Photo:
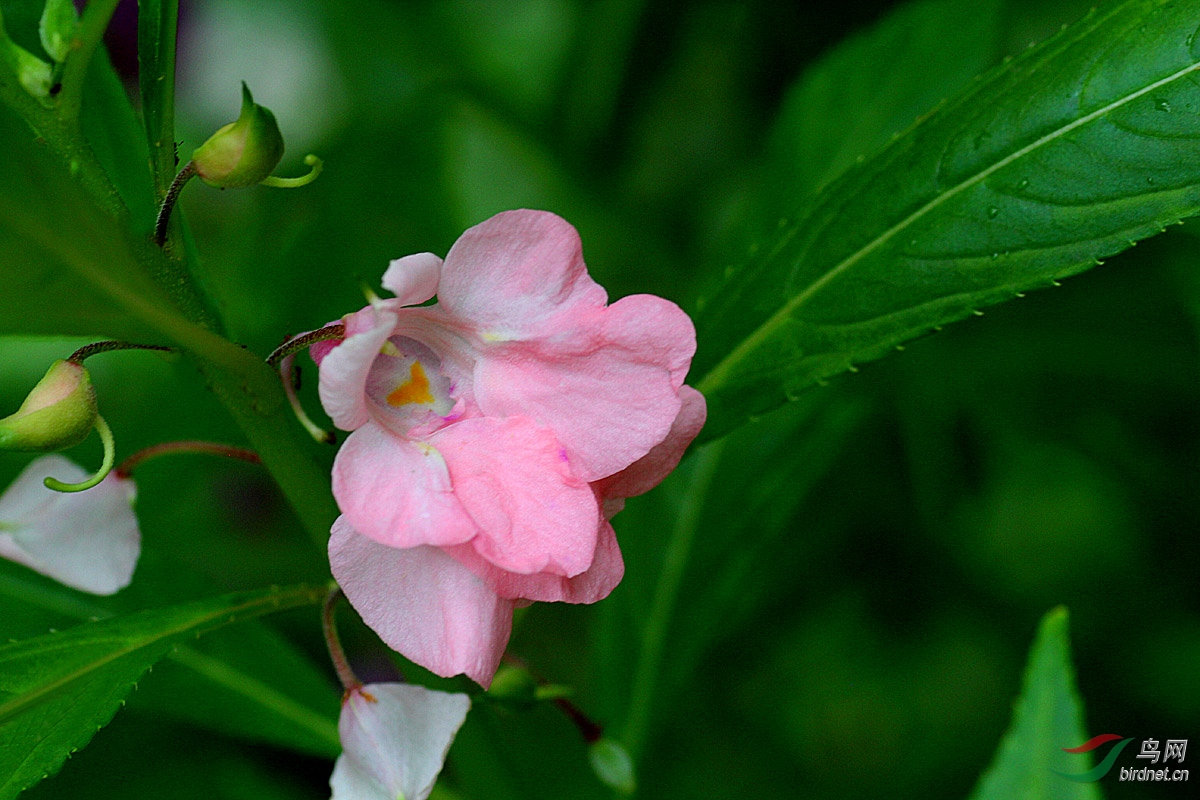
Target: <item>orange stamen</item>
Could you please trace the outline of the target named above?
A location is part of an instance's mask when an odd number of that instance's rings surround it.
[[[389,405],[396,407],[411,403],[424,404],[435,402],[430,390],[430,383],[419,361],[413,361],[410,370],[410,380],[400,385],[387,396],[386,400]]]

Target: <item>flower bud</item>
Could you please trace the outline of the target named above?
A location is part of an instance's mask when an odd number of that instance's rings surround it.
[[[4,26],[3,12],[0,12],[0,70],[8,71],[14,74],[21,85],[29,94],[45,103],[49,98],[50,88],[53,82],[53,72],[51,66],[44,61],[18,45],[8,36]]]
[[[532,707],[536,701],[538,687],[534,677],[525,669],[511,664],[507,664],[500,667],[493,679],[488,691],[488,696],[518,708],[525,708]]]
[[[56,62],[61,63],[66,60],[72,49],[72,42],[76,35],[79,25],[77,9],[73,0],[46,0],[39,26],[39,34],[43,48]]]
[[[636,789],[635,771],[632,760],[625,748],[616,741],[606,738],[602,738],[589,745],[588,752],[590,763],[595,773],[602,783],[623,795],[633,794]]]
[[[70,361],[58,360],[52,364],[44,377],[33,389],[15,414],[0,420],[0,449],[24,451],[49,452],[69,448],[84,440],[96,423],[98,413],[94,388],[87,370],[81,365]]]
[[[284,143],[274,116],[269,110],[255,103],[247,86],[243,83],[243,103],[237,120],[221,128],[192,154],[192,161],[197,174],[206,184],[219,188],[241,188],[255,185],[267,178],[281,159],[284,151]]]

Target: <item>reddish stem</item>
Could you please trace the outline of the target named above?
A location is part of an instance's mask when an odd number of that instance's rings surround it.
[[[344,689],[346,695],[362,688],[362,683],[351,669],[338,635],[334,618],[334,612],[337,604],[344,595],[340,587],[335,586],[330,590],[322,609],[322,629],[331,658],[337,675]]]
[[[139,451],[126,458],[116,469],[117,477],[128,478],[134,468],[143,462],[163,455],[197,453],[214,455],[231,458],[257,464],[262,462],[258,454],[250,450],[217,443],[190,440],[186,441],[165,442],[150,446]]]

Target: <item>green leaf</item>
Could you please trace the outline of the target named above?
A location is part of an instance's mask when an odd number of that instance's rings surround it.
[[[322,602],[326,589],[304,586],[281,590],[274,589],[237,593],[172,608],[154,610],[86,624],[75,628],[0,647],[0,736],[6,744],[0,753],[0,798],[11,798],[59,768],[70,753],[84,746],[99,727],[106,725],[142,674],[177,645],[222,625],[293,607]]]
[[[90,800],[130,800],[134,798],[165,798],[181,800],[324,800],[315,779],[321,768],[299,769],[294,761],[270,752],[184,725],[166,723],[141,716],[121,714],[103,735],[69,760],[59,774],[22,794],[20,800],[61,800],[65,798],[86,798]]]
[[[815,192],[863,158],[877,154],[893,137],[913,125],[918,117],[961,90],[993,63],[999,44],[1001,2],[997,0],[924,0],[901,6],[873,28],[845,40],[806,71],[787,96],[773,130],[768,155],[768,193],[777,216],[781,209],[795,207],[797,200]]]
[[[147,235],[153,230],[157,210],[144,133],[122,81],[113,68],[106,52],[102,48],[93,59],[85,83],[85,101],[81,107],[80,124],[85,138],[100,164],[118,191],[125,207],[129,210],[131,227],[140,234]]]
[[[1075,686],[1068,636],[1068,611],[1060,606],[1047,613],[1042,620],[1027,664],[1022,692],[1017,701],[1012,721],[992,763],[971,795],[972,800],[1007,800],[1018,797],[1027,800],[1099,800],[1100,794],[1094,783],[1078,783],[1067,780],[1054,773],[1055,769],[1070,773],[1087,772],[1088,755],[1064,753],[1062,748],[1082,745],[1088,738],[1083,725],[1083,708]]]
[[[176,647],[155,669],[153,680],[140,686],[130,700],[131,710],[177,718],[252,741],[263,742],[332,759],[340,752],[337,724],[339,689],[313,661],[271,627],[257,622],[250,622],[206,635],[201,641]],[[0,562],[0,616],[5,622],[0,638],[16,637],[85,620],[106,619],[137,602],[126,592],[99,602],[32,574],[22,574],[23,568]],[[139,563],[139,588],[157,579],[148,556]],[[175,589],[197,582],[187,576],[184,566],[171,561]],[[143,605],[150,605],[144,590],[140,596]]]
[[[28,127],[0,109],[0,140],[8,154],[0,163],[0,244],[0,333],[109,335],[136,340],[161,340],[162,334],[153,330],[173,319],[187,324],[134,259],[112,219],[98,210],[49,154],[35,147]]]
[[[709,398],[708,438],[730,430],[752,415],[780,405],[806,387],[859,362],[882,356],[900,343],[991,304],[1080,271],[1200,209],[1200,159],[1195,141],[1200,135],[1200,44],[1196,40],[1200,0],[1132,0],[1097,12],[994,71],[967,92],[926,118],[873,159],[833,182],[795,217],[784,221],[775,236],[701,304],[696,371],[704,376],[697,386]]]
[[[39,34],[43,48],[58,63],[65,61],[71,50],[71,42],[78,28],[78,17],[73,0],[46,0],[39,26]]]
[[[865,411],[861,402],[836,402],[828,393],[809,403],[799,403],[761,423],[747,426],[726,441],[701,449],[649,496],[633,499],[614,521],[628,567],[622,586],[602,607],[600,670],[611,714],[625,713],[621,739],[635,760],[641,756],[660,711],[671,707],[671,696],[694,675],[698,661],[762,603],[778,555],[774,549],[807,497],[809,488],[822,476]]]
[[[155,669],[153,681],[146,682],[130,700],[131,710],[142,709],[160,715],[174,717],[251,741],[262,742],[321,757],[334,758],[342,751],[337,729],[341,690],[285,639],[269,627],[252,623],[212,634],[197,644],[179,648]]]

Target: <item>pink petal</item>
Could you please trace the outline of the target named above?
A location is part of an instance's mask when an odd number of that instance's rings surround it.
[[[439,303],[454,315],[470,321],[486,340],[523,338],[551,323],[557,315],[576,309],[603,307],[608,296],[587,274],[578,233],[568,222],[549,212],[526,210],[503,212],[466,231],[448,252],[439,284]]]
[[[395,800],[398,796],[410,800],[425,800],[432,790],[454,737],[465,720],[471,704],[468,695],[435,691],[411,684],[375,683],[351,691],[344,700],[338,726],[344,753],[338,758],[330,782],[333,791],[332,800]]]
[[[320,366],[327,355],[344,341],[344,339],[334,339],[319,341],[313,344],[309,348],[309,354],[317,365]]]
[[[334,523],[329,548],[331,568],[344,593],[365,622],[390,646],[412,661],[443,677],[464,673],[486,689],[493,677],[510,635],[513,601],[499,598],[483,581],[437,547],[389,548],[355,532],[343,516]]]
[[[40,457],[29,464],[0,498],[0,556],[21,564],[73,588],[99,595],[110,595],[129,585],[140,553],[140,530],[132,508],[136,492],[133,482],[111,473],[97,486],[79,493],[59,493],[45,487],[42,480],[48,475],[67,482],[78,482],[88,476],[84,470],[62,456],[54,454]]]
[[[570,577],[584,572],[591,564],[596,547],[599,513],[596,499],[590,486],[573,474],[568,457],[553,434],[525,417],[484,418],[462,420],[431,435],[429,440],[445,458],[456,495],[481,532],[470,544],[481,556],[502,569],[520,573],[549,572]]]
[[[421,545],[450,545],[465,542],[476,536],[478,530],[456,496],[446,464],[441,454],[431,446],[399,437],[372,422],[352,432],[336,456],[332,476],[333,493],[349,525],[363,535],[390,547],[413,547]]]
[[[619,584],[624,572],[624,565],[612,526],[603,517],[600,521],[596,551],[591,565],[585,572],[570,578],[548,573],[519,574],[501,569],[482,557],[469,544],[446,548],[447,552],[482,578],[493,592],[505,599],[546,602],[564,602],[578,604],[591,604],[604,598]]]
[[[687,448],[703,427],[706,419],[706,403],[704,397],[697,390],[685,385],[680,388],[679,394],[682,405],[667,437],[642,458],[620,472],[598,482],[601,497],[607,501],[644,494],[659,484],[678,464]]]
[[[490,347],[476,368],[475,389],[479,408],[488,416],[526,415],[552,430],[566,448],[580,476],[591,482],[620,471],[642,457],[666,437],[681,407],[678,393],[695,350],[695,334],[690,318],[671,302],[649,295],[630,296],[603,310],[594,310],[570,318],[571,325],[555,338]]]
[[[385,310],[369,307],[346,317],[346,338],[337,346],[322,356],[320,363],[319,396],[326,412],[337,427],[343,430],[353,430],[365,424],[369,418],[365,388],[367,376],[373,363],[396,323],[396,315]]]
[[[443,260],[432,253],[420,253],[407,256],[391,261],[382,278],[382,286],[396,295],[395,299],[400,306],[417,305],[431,299],[437,292]]]

